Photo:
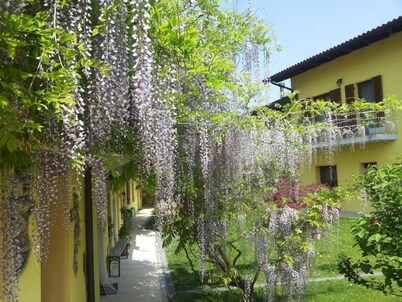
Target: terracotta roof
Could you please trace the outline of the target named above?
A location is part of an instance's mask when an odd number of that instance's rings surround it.
[[[402,16],[401,16],[362,34],[338,45],[300,62],[277,73],[271,76],[269,80],[276,82],[279,82],[285,80],[330,61],[373,43],[386,38],[395,33],[402,31]]]

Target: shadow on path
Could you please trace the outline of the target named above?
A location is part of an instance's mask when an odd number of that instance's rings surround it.
[[[133,230],[130,242],[131,246],[128,259],[120,258],[121,272],[120,277],[109,277],[111,283],[118,283],[118,294],[114,296],[102,296],[100,301],[105,302],[112,301],[117,302],[168,302],[168,296],[174,295],[170,288],[169,281],[170,275],[166,261],[166,256],[162,248],[160,234],[156,231],[145,227],[148,220],[152,219],[152,208],[146,208],[139,211],[133,220]]]

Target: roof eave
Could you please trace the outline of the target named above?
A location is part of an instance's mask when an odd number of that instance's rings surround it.
[[[393,20],[378,27],[349,40],[298,63],[275,74],[271,76],[269,80],[276,82],[280,82],[284,80],[289,79],[304,72],[342,56],[350,53],[351,52],[364,47],[381,40],[387,38],[393,34],[402,31],[402,16],[401,16]]]

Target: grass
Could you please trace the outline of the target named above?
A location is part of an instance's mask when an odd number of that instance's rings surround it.
[[[339,275],[337,268],[337,258],[339,254],[344,253],[352,257],[358,257],[358,250],[353,247],[353,237],[350,231],[350,229],[355,220],[350,218],[341,218],[340,221],[339,230],[335,228],[321,240],[317,242],[317,257],[310,273],[311,278],[331,277]],[[198,276],[192,272],[185,256],[184,252],[175,255],[174,252],[176,246],[175,242],[165,249],[169,264],[170,269],[175,285],[176,290],[185,290],[204,287],[200,282]],[[240,262],[240,266],[246,266],[245,264]]]
[[[323,302],[321,301],[330,302],[393,302],[402,301],[402,299],[394,296],[386,296],[381,292],[365,288],[365,287],[356,285],[351,283],[346,280],[338,280],[334,281],[329,281],[313,283],[309,283],[308,286],[306,296],[302,301],[315,302]]]
[[[356,220],[352,218],[340,218],[339,228],[333,228],[328,234],[324,235],[324,238],[316,242],[316,258],[311,271],[310,272],[310,277],[315,278],[338,276],[339,274],[337,267],[337,259],[339,254],[345,254],[352,258],[359,258],[359,250],[354,246],[353,236],[351,232],[351,228]]]
[[[168,260],[169,268],[173,279],[174,285],[176,291],[187,290],[204,287],[200,282],[198,275],[194,273],[191,269],[187,259],[184,252],[177,254],[173,254],[176,247],[176,243],[174,243],[165,248],[166,255]]]
[[[345,280],[335,280],[333,281],[329,281],[314,283],[309,283],[305,297],[300,301],[305,302],[388,302],[400,302],[402,299],[394,296],[386,296],[380,292],[366,289],[364,287],[352,284]],[[186,302],[190,301],[195,302],[227,302],[242,301],[242,292],[238,291],[210,291],[194,293],[179,292],[170,302]],[[263,290],[261,289],[257,289],[256,302],[260,302],[264,301],[263,294]],[[277,295],[275,301],[280,302],[290,302]]]
[[[242,301],[242,295],[240,291],[214,291],[206,290],[208,287],[201,284],[197,274],[194,274],[191,270],[184,253],[174,254],[175,245],[174,243],[165,249],[172,277],[177,294],[172,301],[176,302],[187,301],[201,302],[208,301],[217,301],[221,302],[232,301]],[[310,278],[318,278],[340,276],[337,267],[337,261],[338,255],[343,253],[353,258],[359,257],[358,249],[353,247],[354,243],[350,230],[355,220],[351,218],[341,218],[338,231],[335,229],[321,240],[317,242],[317,257],[310,274]],[[355,285],[345,280],[330,280],[332,281],[310,282],[307,287],[306,298],[301,301],[316,302],[320,301],[361,302],[379,302],[402,301],[401,298],[386,296],[379,292]],[[258,298],[263,296],[262,289],[257,289],[257,301],[263,301],[263,298]],[[201,292],[185,292],[196,288]],[[279,295],[275,301],[284,301]]]

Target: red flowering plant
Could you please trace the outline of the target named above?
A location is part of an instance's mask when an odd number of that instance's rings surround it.
[[[287,179],[282,179],[276,184],[274,193],[271,199],[276,206],[285,211],[290,208],[297,211],[299,218],[294,227],[300,231],[304,230],[308,234],[315,240],[319,240],[321,232],[331,226],[334,221],[339,217],[339,202],[348,198],[349,194],[347,190],[340,187],[332,188],[323,184],[313,184],[305,186],[300,186],[300,183]]]
[[[274,202],[278,207],[282,207],[287,206],[294,209],[299,210],[307,206],[305,199],[309,194],[316,193],[324,189],[331,189],[327,185],[321,184],[314,184],[302,186],[297,182],[292,181],[288,179],[282,179],[275,185],[275,192],[272,198]]]

